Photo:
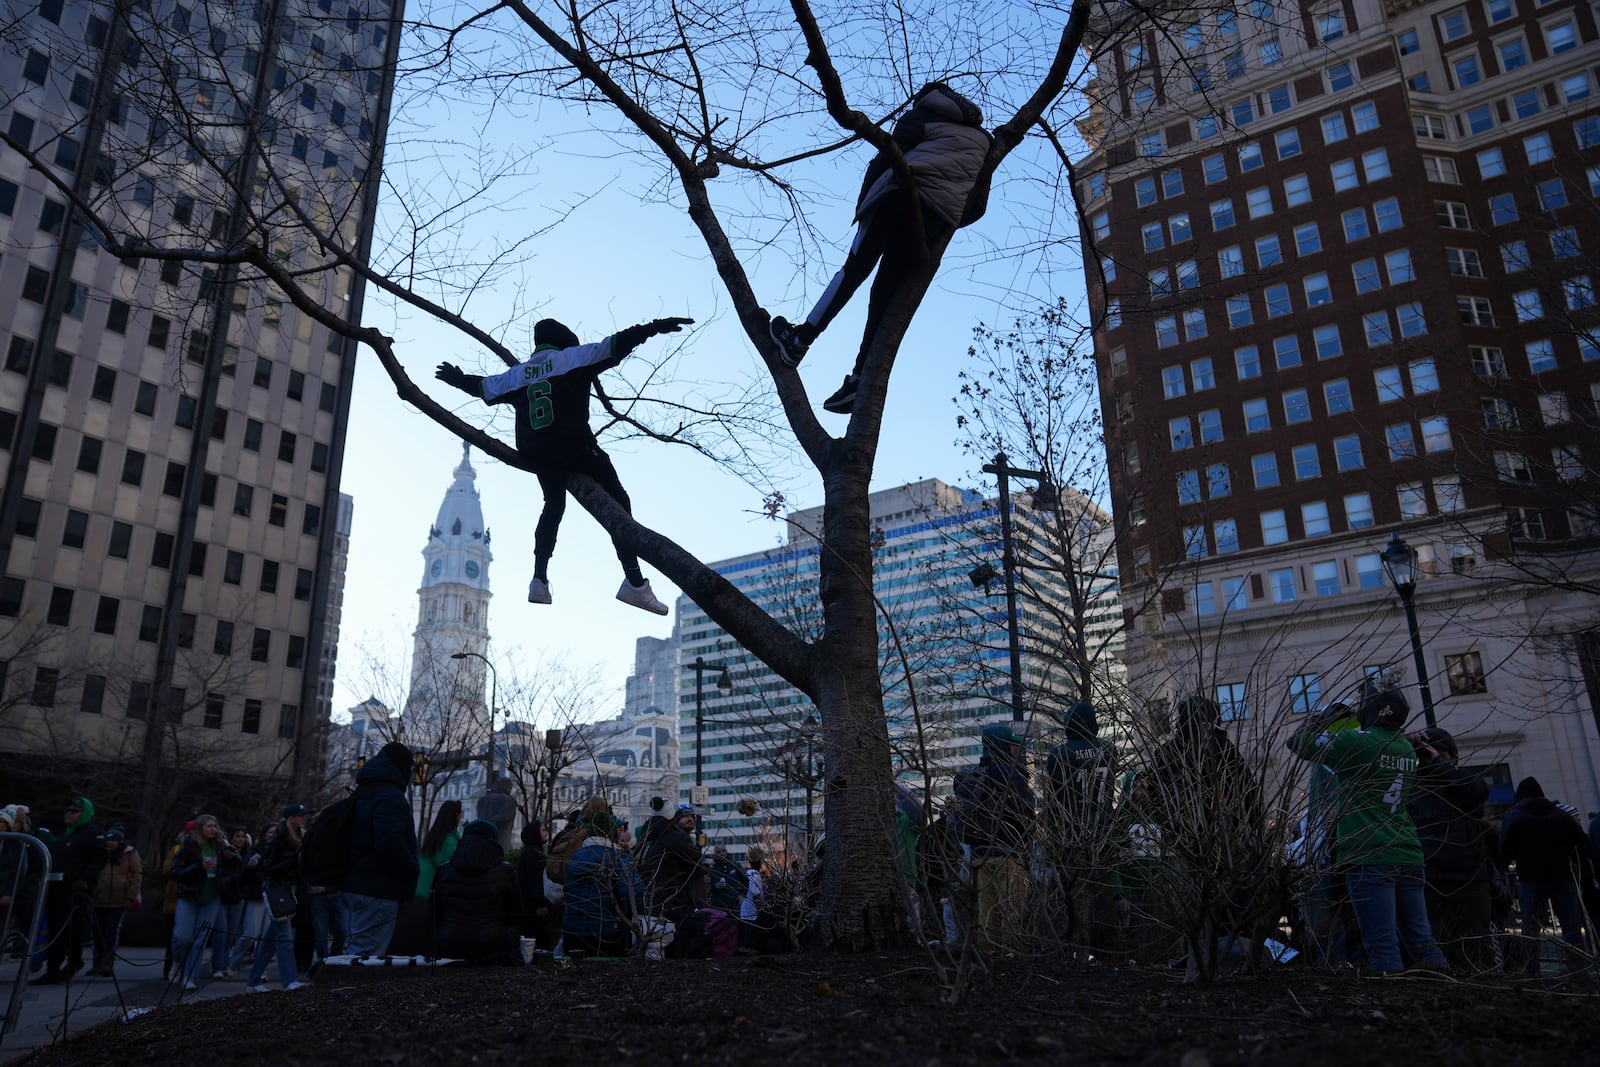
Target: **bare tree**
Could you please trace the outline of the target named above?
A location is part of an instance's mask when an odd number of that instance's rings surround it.
[[[819,10],[804,1],[698,9],[642,3],[550,15],[515,0],[488,8],[442,5],[411,26],[397,102],[413,91],[466,96],[507,111],[554,99],[581,111],[631,151],[659,199],[688,214],[739,322],[771,372],[771,388],[797,444],[821,477],[826,504],[821,572],[822,637],[809,641],[783,627],[683,548],[633,520],[592,483],[579,480],[572,492],[600,523],[669,577],[743,644],[818,703],[828,764],[828,830],[836,857],[823,892],[831,937],[842,945],[863,945],[901,928],[873,916],[894,911],[891,855],[882,847],[890,802],[887,732],[882,718],[866,501],[885,398],[899,345],[938,268],[946,240],[937,240],[882,304],[881,325],[868,341],[855,413],[843,435],[828,434],[817,421],[799,378],[781,363],[745,264],[764,247],[802,248],[811,238],[803,164],[862,143],[885,154],[901,184],[915,189],[914,175],[882,124],[899,112],[922,79],[942,76],[982,84],[981,100],[999,120],[984,172],[993,173],[1037,126],[1050,132],[1071,118],[1058,114],[1090,13],[1087,2],[1031,9],[1028,27],[976,18],[970,10],[923,2],[869,14],[849,4]],[[117,95],[91,101],[94,115],[116,107],[124,123],[94,124],[99,142],[78,146],[96,165],[64,179],[51,163],[60,143],[5,142],[48,178],[71,211],[66,223],[121,258],[188,264],[202,293],[253,326],[283,307],[369,347],[409,404],[491,456],[521,468],[527,461],[430,397],[411,377],[392,336],[352,324],[338,311],[355,280],[448,325],[507,365],[517,362],[498,325],[473,325],[468,304],[481,279],[509,267],[529,237],[513,239],[482,261],[460,261],[450,252],[461,221],[492,203],[496,180],[527,164],[526,146],[485,145],[483,171],[405,207],[403,260],[375,269],[357,238],[357,213],[380,177],[375,162],[356,174],[335,144],[311,158],[306,118],[324,81],[340,78],[375,89],[391,72],[346,70],[308,45],[320,19],[302,25],[269,7],[249,62],[230,62],[233,39],[156,19],[148,9],[120,3],[104,43],[79,57],[89,69],[114,68]],[[694,403],[653,411],[639,399],[612,398],[612,415],[639,431],[692,443],[709,417]],[[206,384],[224,369],[227,311],[188,328],[204,418],[210,414]],[[187,187],[187,167],[211,174],[209,189],[224,191],[212,212]],[[367,110],[355,138],[378,137],[408,120]],[[755,215],[731,209],[724,185],[756,198]],[[147,202],[145,181],[161,188],[159,202]],[[398,18],[377,29],[398,36]]]

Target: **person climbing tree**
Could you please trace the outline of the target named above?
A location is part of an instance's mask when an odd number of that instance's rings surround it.
[[[913,177],[914,187],[903,187],[888,152],[879,152],[866,171],[855,215],[858,228],[846,260],[804,322],[792,324],[779,315],[770,319],[770,334],[780,347],[784,364],[797,368],[810,345],[843,308],[876,265],[878,272],[871,291],[862,343],[852,371],[822,406],[828,411],[847,414],[853,410],[856,390],[869,345],[894,292],[920,261],[925,246],[929,251],[956,229],[977,221],[986,211],[989,189],[987,179],[974,197],[973,190],[993,140],[983,127],[980,107],[943,83],[934,81],[920,89],[907,112],[896,122],[891,135]]]
[[[447,361],[439,364],[435,377],[490,404],[509,403],[516,414],[516,447],[535,472],[544,495],[544,506],[535,531],[535,571],[528,590],[529,603],[553,603],[547,570],[564,512],[568,477],[577,474],[587,475],[631,514],[631,504],[608,455],[601,449],[589,425],[589,399],[598,374],[617,365],[647,338],[677,331],[695,320],[687,318],[664,318],[626,328],[598,342],[581,344],[571,329],[554,319],[541,319],[534,327],[535,350],[528,360],[494,376],[471,375]],[[669,608],[657,599],[641,571],[636,557],[612,537],[626,577],[615,596],[619,601],[663,616]]]

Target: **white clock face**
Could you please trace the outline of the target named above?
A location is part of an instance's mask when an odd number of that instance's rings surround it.
[[[465,574],[470,579],[475,579],[479,577],[480,571],[479,565],[474,561],[468,561],[465,565]]]
[[[431,564],[431,573],[432,577],[437,578],[441,576],[443,568],[442,560],[436,560]]]

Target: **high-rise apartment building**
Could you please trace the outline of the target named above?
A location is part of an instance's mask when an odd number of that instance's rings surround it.
[[[1600,225],[1600,50],[1593,5],[1555,0],[1324,1],[1099,7],[1090,36],[1097,76],[1077,174],[1124,588],[1130,684],[1151,695],[1213,694],[1241,731],[1293,725],[1297,713],[1354,695],[1373,674],[1403,684],[1415,711],[1421,702],[1407,626],[1380,555],[1396,535],[1417,551],[1420,637],[1438,722],[1458,735],[1465,759],[1505,783],[1531,773],[1576,804],[1599,802],[1600,618],[1600,493],[1600,349],[1595,301]]]
[[[340,481],[356,349],[317,315],[359,323],[364,285],[353,268],[370,250],[381,147],[397,47],[399,0],[215,0],[191,6],[169,0],[4,0],[0,69],[0,292],[11,294],[0,309],[0,437],[6,472],[0,507],[0,664],[4,664],[4,775],[26,793],[80,782],[117,815],[151,824],[184,796],[242,812],[319,777],[327,711],[328,624],[337,617]],[[263,275],[268,255],[319,308],[300,308]]]
[[[870,494],[871,521],[880,534],[872,578],[881,607],[879,644],[884,703],[895,773],[920,788],[925,765],[939,792],[947,792],[954,772],[977,761],[981,725],[1012,719],[1006,602],[998,572],[1002,564],[997,505],[975,493],[931,479]],[[812,703],[742,647],[686,597],[677,604],[680,800],[688,801],[697,782],[708,791],[707,834],[738,851],[760,840],[801,855],[805,838],[820,833],[824,758]],[[1020,599],[1018,613],[1026,733],[1046,737],[1064,707],[1077,699],[1072,666],[1063,656],[1067,623],[1056,595],[1064,561],[1043,559],[1030,547],[1044,543],[1029,532],[1049,519],[1035,510],[1029,493],[1010,498],[1032,595]],[[767,611],[802,635],[814,632],[815,595],[822,508],[791,513],[783,545],[712,564],[715,570]],[[1082,576],[1089,593],[1080,622],[1100,635],[1117,626],[1116,574],[1097,565],[1095,574]],[[1115,684],[1117,647],[1091,640],[1097,692]],[[1082,520],[1098,528],[1105,514],[1074,495]],[[977,564],[990,564],[990,581],[973,576]],[[754,815],[737,810],[740,800],[757,802]],[[696,659],[701,660],[699,709],[696,705]],[[720,667],[727,667],[728,687],[720,686]]]

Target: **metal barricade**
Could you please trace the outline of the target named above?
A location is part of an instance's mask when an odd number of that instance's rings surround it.
[[[0,895],[8,895],[12,900],[5,910],[5,921],[0,926],[8,932],[14,929],[24,937],[26,948],[11,989],[4,1016],[0,1021],[0,1048],[3,1048],[5,1036],[15,1028],[19,1019],[23,995],[29,981],[33,939],[43,913],[47,888],[52,874],[50,853],[44,843],[30,834],[3,832],[0,836],[0,858],[17,860],[9,885],[0,886]],[[37,887],[30,914],[18,915],[17,903],[19,891],[26,886]],[[37,852],[37,866],[30,866],[31,852]],[[0,864],[1,871],[10,864]]]

